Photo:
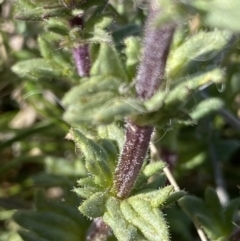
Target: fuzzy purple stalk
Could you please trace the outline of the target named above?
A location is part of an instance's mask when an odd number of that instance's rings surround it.
[[[86,43],[85,45],[79,46],[73,49],[73,56],[77,70],[78,73],[80,77],[89,76],[90,72],[90,60],[88,46]]]
[[[145,28],[145,36],[143,57],[136,77],[136,90],[139,100],[146,100],[152,97],[159,88],[164,78],[166,63],[176,24],[174,23],[169,23],[160,27],[155,26],[155,22],[157,17],[161,12],[160,6],[156,5],[156,0],[151,0],[149,10],[148,17]],[[147,126],[140,126],[128,120],[126,130],[126,138],[122,153],[115,173],[115,188],[117,192],[117,196],[120,198],[124,198],[128,197],[134,185],[141,168],[148,149],[151,137],[153,131],[153,127]]]
[[[137,177],[141,168],[144,159],[148,148],[153,128],[148,126],[142,127],[135,124],[128,120],[126,130],[126,138],[122,153],[116,170],[115,177],[116,183],[115,183],[117,190],[117,195],[119,198],[123,198],[127,197],[130,193]]]
[[[106,240],[107,238],[111,233],[111,229],[103,222],[102,218],[95,218],[92,223],[87,233],[86,240],[87,241],[95,241]]]
[[[83,44],[74,48],[72,52],[73,52],[73,56],[75,63],[76,68],[78,73],[80,77],[89,76],[90,74],[90,70],[91,66],[89,53],[88,44]],[[74,18],[70,20],[70,26],[73,27],[77,27],[82,29],[84,25],[83,17],[81,16],[75,16]]]

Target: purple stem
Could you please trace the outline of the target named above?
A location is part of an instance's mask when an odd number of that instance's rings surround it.
[[[73,56],[75,63],[79,76],[83,77],[85,76],[89,76],[90,72],[90,64],[91,66],[90,60],[88,46],[86,43],[85,45],[79,46],[73,49]]]
[[[86,240],[87,241],[97,241],[106,240],[107,238],[111,233],[111,229],[103,222],[102,218],[95,218],[92,223],[87,233]]]
[[[149,14],[145,28],[145,41],[143,58],[140,64],[136,79],[136,91],[140,100],[145,100],[151,98],[158,89],[164,77],[166,62],[175,28],[175,23],[170,23],[160,27],[160,28],[154,25],[156,18],[160,14],[160,10],[159,6],[152,6],[157,1],[152,0],[150,4]],[[126,130],[126,138],[122,153],[115,173],[115,188],[117,192],[117,196],[120,198],[124,198],[128,197],[134,185],[141,168],[148,149],[151,137],[153,131],[153,127],[147,126],[139,126],[128,120]]]
[[[115,173],[115,186],[117,190],[117,194],[119,198],[123,198],[127,197],[130,193],[137,177],[141,168],[144,159],[148,148],[153,128],[148,126],[144,127],[141,127],[135,124],[128,120],[126,131],[126,138],[120,160]]]
[[[91,75],[90,74],[90,71],[91,65],[89,53],[88,44],[84,44],[82,45],[78,45],[80,46],[74,48],[72,52],[73,52],[73,56],[77,70],[78,74],[82,77]],[[76,16],[70,20],[69,23],[72,28],[77,27],[83,30],[84,24],[83,16]]]
[[[145,43],[143,55],[143,58],[140,64],[139,69],[136,80],[136,89],[138,96],[141,100],[145,100],[151,98],[158,89],[163,80],[164,80],[166,63],[173,35],[175,28],[175,23],[169,23],[159,28],[154,24],[156,18],[160,13],[159,7],[150,6],[148,18],[145,29]]]

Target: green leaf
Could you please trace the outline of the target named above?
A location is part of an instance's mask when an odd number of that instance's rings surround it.
[[[67,61],[62,52],[63,51],[57,50],[56,50],[54,45],[53,45],[44,38],[45,37],[40,36],[38,39],[38,43],[42,57],[44,57],[44,59],[51,61],[51,60],[58,64],[63,68],[67,68],[71,69],[71,66]]]
[[[211,113],[216,111],[222,108],[223,108],[224,105],[223,100],[219,99],[220,98],[216,98],[212,97],[214,98],[209,98],[202,101],[196,106],[190,114],[191,118],[194,120],[198,120],[206,116]]]
[[[20,235],[26,240],[33,241],[37,240],[42,241],[49,241],[56,240],[63,241],[67,240],[76,241],[84,239],[86,227],[89,223],[86,219],[85,220],[74,205],[67,202],[68,199],[70,201],[69,197],[65,196],[65,201],[53,200],[47,201],[41,188],[36,194],[35,198],[36,202],[36,210],[26,211],[19,211],[14,214],[13,219],[21,226],[27,230],[25,231],[19,231]]]
[[[237,203],[233,202],[233,206],[229,210],[229,215],[226,219],[226,213],[224,213],[224,208],[222,208],[219,200],[216,193],[212,188],[208,188],[205,194],[206,204],[200,199],[193,196],[186,196],[180,199],[179,202],[180,205],[183,209],[189,216],[193,220],[199,224],[207,235],[210,240],[218,240],[227,241],[231,232],[233,228],[232,221],[234,211],[237,207]]]
[[[173,106],[176,112],[176,105],[179,105],[186,101],[188,97],[192,95],[194,91],[198,90],[202,86],[206,86],[212,83],[221,83],[223,79],[223,72],[220,68],[216,68],[209,71],[196,73],[196,74],[188,76],[187,78],[182,78],[177,81],[176,79],[174,86],[170,91],[165,91],[161,90],[157,91],[151,99],[145,101],[144,105],[148,111],[155,111],[163,107],[167,109],[169,106]],[[215,107],[217,110],[221,104],[215,98],[211,103],[216,105]],[[199,113],[195,112],[196,118],[198,115],[207,113],[207,111],[204,112],[202,108],[202,113],[197,109]],[[205,107],[206,104],[202,106]]]
[[[25,228],[33,232],[38,234],[39,236],[48,240],[55,240],[64,241],[67,239],[79,241],[79,237],[83,237],[82,232],[79,228],[79,224],[74,222],[70,218],[62,216],[56,213],[45,211],[40,212],[28,211],[18,211],[13,217],[15,221]],[[51,229],[48,228],[51,226]]]
[[[171,193],[170,196],[169,195],[165,201],[164,206],[168,206],[177,202],[180,198],[184,197],[187,193],[184,191],[178,191]]]
[[[34,80],[42,80],[58,78],[62,77],[62,73],[56,66],[52,61],[48,61],[40,58],[39,59],[35,59],[27,60],[19,62],[12,67],[12,71],[16,73],[18,75],[23,78],[28,78]]]
[[[170,195],[173,191],[174,190],[172,186],[170,185],[158,190],[146,190],[141,193],[136,195],[129,198],[129,202],[133,203],[134,201],[139,199],[148,201],[153,208],[162,207],[165,205],[165,202]]]
[[[141,52],[141,42],[139,38],[135,37],[130,37],[126,39],[125,38],[124,42],[126,46],[125,49],[125,53],[127,58],[126,61],[126,68],[130,77],[130,79],[133,79],[136,74],[137,66],[139,63]]]
[[[180,199],[179,202],[181,207],[185,212],[191,219],[194,219],[196,215],[203,215],[207,217],[209,216],[204,203],[201,199],[191,195],[187,195]]]
[[[34,185],[44,187],[62,186],[70,186],[72,183],[65,177],[59,175],[47,173],[45,172],[40,172],[32,176],[32,180],[34,184]]]
[[[95,185],[93,178],[91,176],[89,177],[82,178],[77,181],[78,185],[81,186],[94,188],[96,187],[96,183]]]
[[[153,180],[152,182],[152,180],[142,184],[140,187],[137,182],[135,185],[135,187],[139,186],[137,190],[137,192],[143,192],[145,190],[152,190],[156,189],[155,190],[159,188],[160,187],[164,186],[166,182],[166,178],[165,174],[160,174],[159,176],[159,174],[155,177],[154,175]]]
[[[235,0],[228,0],[227,2],[223,2],[220,0],[214,0],[210,1],[204,0],[196,0],[198,1],[194,1],[190,4],[197,8],[198,10],[203,11],[203,19],[205,23],[211,27],[216,28],[221,28],[237,32],[240,32],[240,27],[238,23],[240,20],[239,12],[240,6],[240,2]]]
[[[216,192],[213,188],[209,187],[205,190],[205,202],[208,209],[211,213],[215,219],[217,223],[219,223],[223,222],[222,206]]]
[[[104,149],[107,152],[108,156],[108,163],[110,168],[112,172],[113,173],[114,173],[118,160],[118,155],[119,153],[117,148],[111,140],[107,139],[100,139],[98,142]]]
[[[212,220],[209,216],[203,214],[198,213],[197,215],[196,213],[195,219],[202,227],[204,231],[207,235],[210,240],[219,240],[222,236],[222,231],[220,226]],[[225,241],[227,241],[226,239]]]
[[[17,10],[15,16],[15,18],[19,20],[32,21],[40,21],[45,20],[51,17],[59,17],[63,16],[65,17],[70,14],[69,10],[59,5],[57,6],[55,3],[51,4],[51,3],[47,6],[46,7],[43,3],[36,5],[35,5],[28,1],[20,1],[22,2],[17,4]]]
[[[65,19],[61,18],[53,18],[49,19],[46,23],[46,30],[47,32],[52,31],[50,32],[56,33],[61,35],[66,36],[69,34],[68,23]]]
[[[164,167],[166,167],[166,163],[165,163],[161,161],[157,162],[149,163],[143,170],[139,175],[135,184],[135,186],[134,188],[136,189],[140,187],[147,182],[148,179],[155,174],[156,174],[163,170]]]
[[[145,222],[145,217],[143,218],[139,216],[137,212],[135,212],[135,211],[127,201],[123,201],[120,206],[121,210],[122,213],[125,219],[131,224],[140,230],[146,238],[148,240],[153,240],[153,236],[154,237],[159,238],[157,237],[156,237],[156,233],[152,226],[146,221]],[[146,210],[146,207],[145,208]]]
[[[102,125],[98,126],[98,134],[101,138],[105,138],[110,139],[114,141],[118,144],[119,152],[120,154],[121,152],[124,144],[125,138],[123,129],[118,126],[114,123],[115,124],[106,125]]]
[[[95,183],[101,186],[107,186],[111,185],[112,178],[112,174],[111,170],[108,165],[107,160],[108,162],[108,156],[105,150],[99,145],[90,139],[86,138],[82,133],[77,130],[71,129],[71,133],[78,148],[80,148],[84,155],[86,160],[86,167],[89,172],[94,175],[95,181]]]
[[[115,198],[111,197],[107,200],[106,206],[107,212],[104,213],[103,218],[104,222],[109,225],[112,229],[112,230],[118,241],[133,241],[138,240],[143,241],[143,240],[147,241],[147,240],[143,238],[143,236],[138,233],[136,228],[132,225],[127,222],[124,217],[120,209],[120,201]]]
[[[19,20],[32,21],[41,21],[42,19],[43,10],[45,10],[41,7],[36,7],[32,9],[31,8],[25,9],[25,11],[22,9],[21,8],[16,11],[15,16],[15,18]]]
[[[97,124],[95,119],[93,119],[96,114],[104,108],[104,105],[112,101],[112,100],[115,96],[114,92],[107,91],[105,92],[101,92],[96,94],[92,96],[88,96],[80,98],[78,101],[76,100],[75,104],[70,105],[66,110],[63,117],[67,122],[73,125],[89,124],[90,123],[94,125],[96,125]]]
[[[100,188],[94,187],[84,187],[82,188],[74,188],[73,191],[79,196],[86,199],[90,198],[93,194],[99,191],[101,191]],[[96,187],[96,184],[95,185]]]
[[[227,31],[216,30],[211,32],[204,32],[202,31],[194,35],[188,39],[180,46],[175,50],[171,52],[168,59],[166,71],[167,71],[166,76],[171,79],[177,76],[181,72],[186,69],[191,61],[204,61],[214,59],[223,49],[231,38],[232,34]]]
[[[222,71],[217,68],[212,70],[205,73],[201,73],[191,76],[189,76],[187,80],[185,82],[181,83],[174,88],[174,89],[169,92],[165,99],[165,105],[168,106],[173,105],[179,103],[179,104],[186,100],[189,95],[194,91],[196,91],[199,87],[213,83],[217,83],[222,81],[223,75]]]
[[[110,91],[113,92],[118,93],[118,89],[121,83],[121,80],[113,76],[93,76],[90,78],[86,78],[82,79],[82,83],[72,88],[71,89],[70,91],[66,93],[62,101],[65,106],[68,106],[76,104],[80,99],[82,97],[89,97],[100,92]]]
[[[79,209],[82,214],[90,218],[94,218],[98,217],[103,216],[103,215],[105,211],[105,204],[107,199],[107,195],[101,192],[97,192],[92,195],[92,196],[82,203]]]
[[[115,120],[120,120],[125,117],[131,115],[142,114],[146,112],[145,108],[144,107],[141,103],[141,102],[135,99],[125,98],[117,98],[111,102],[107,103],[106,105],[99,109],[99,111],[95,113],[96,114],[92,117],[94,122],[98,124],[108,124],[114,121]]]
[[[132,198],[122,202],[120,207],[123,214],[127,221],[137,227],[145,237],[148,241],[154,241],[169,240],[168,228],[165,220],[164,219],[162,212],[157,208],[152,208],[149,202],[139,198],[137,199],[132,199]]]
[[[87,9],[93,6],[99,6],[103,5],[104,7],[105,3],[105,0],[93,0],[91,1],[81,1],[80,3],[81,9]],[[65,2],[69,2],[69,0],[62,0]]]
[[[160,171],[161,171],[166,167],[166,163],[162,161],[157,161],[159,162],[154,162],[149,164],[144,168],[143,173],[146,178],[148,178],[157,173]]]
[[[127,77],[124,69],[120,60],[120,58],[118,54],[112,45],[107,43],[102,43],[100,46],[99,53],[97,58],[93,64],[92,68],[91,69],[91,75],[113,76],[120,78],[122,81],[126,81]]]
[[[230,234],[234,228],[234,224],[233,224],[232,220],[234,220],[234,215],[237,211],[239,207],[240,201],[240,199],[238,198],[231,200],[227,206],[228,207],[225,207],[223,211],[224,221],[223,227],[227,234]]]
[[[160,6],[161,6],[161,14],[157,14],[160,16],[157,16],[155,23],[156,26],[163,26],[169,23],[175,22],[176,23],[180,23],[184,21],[185,21],[185,19],[184,17],[189,13],[189,9],[188,8],[186,9],[182,6],[184,6],[182,2],[172,2],[165,0],[157,0],[156,3],[157,4]]]
[[[125,39],[130,38],[135,38],[133,37],[128,37],[131,36],[135,36],[140,34],[141,32],[141,28],[136,24],[129,24],[120,28],[113,32],[112,37],[113,35],[114,42],[115,42],[117,47],[121,47],[122,44]],[[136,41],[134,41],[136,45],[136,50],[138,46],[139,48],[140,46],[140,40]],[[138,50],[138,54],[139,52],[139,50],[140,48]],[[133,48],[133,45],[132,46]]]

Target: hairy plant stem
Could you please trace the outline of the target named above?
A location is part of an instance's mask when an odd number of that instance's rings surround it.
[[[153,129],[153,127],[146,126],[142,127],[135,124],[129,120],[127,123],[126,132],[126,138],[122,153],[120,159],[120,160],[115,173],[117,193],[118,197],[123,198],[127,197],[130,193],[137,177],[141,168],[144,159],[148,148],[151,136]]]
[[[89,53],[88,44],[80,44],[72,50],[74,60],[77,71],[79,75],[79,76],[83,77],[85,76],[89,76],[91,66]],[[76,16],[70,20],[70,26],[73,27],[83,28],[84,24],[83,17],[81,16]]]
[[[175,28],[175,23],[169,23],[160,27],[155,26],[155,22],[156,18],[161,12],[160,6],[156,5],[156,0],[151,0],[149,6],[149,10],[148,17],[145,28],[145,34],[143,58],[142,58],[136,78],[136,90],[139,100],[146,100],[153,96],[161,84],[164,78],[167,57]],[[153,127],[147,126],[140,126],[130,120],[127,120],[126,133],[126,138],[122,153],[115,173],[115,188],[117,192],[117,196],[120,198],[124,198],[128,197],[133,187],[141,168],[148,149],[151,137],[153,131]]]
[[[89,76],[90,70],[90,59],[89,55],[88,44],[84,44],[86,45],[81,45],[73,49],[73,56],[77,70],[78,73],[80,77]]]
[[[102,241],[107,239],[107,238],[111,233],[111,231],[108,225],[107,225],[103,222],[102,218],[95,218],[92,223],[89,229],[88,230],[86,238],[86,241]]]

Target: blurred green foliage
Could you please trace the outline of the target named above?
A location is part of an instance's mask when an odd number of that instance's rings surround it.
[[[90,222],[80,214],[76,208],[83,201],[72,190],[78,179],[85,180],[88,171],[95,171],[84,164],[85,158],[83,150],[65,137],[71,126],[76,127],[91,140],[99,141],[97,137],[114,139],[117,153],[120,152],[124,137],[110,129],[105,130],[103,125],[117,120],[118,126],[123,127],[123,117],[129,116],[139,123],[156,125],[155,144],[161,154],[161,158],[168,163],[181,188],[200,198],[189,196],[181,202],[190,218],[199,220],[211,240],[222,240],[233,232],[232,218],[237,227],[240,222],[239,214],[233,217],[234,212],[238,207],[238,201],[234,200],[224,207],[228,200],[239,197],[240,147],[240,77],[239,66],[240,62],[239,17],[240,6],[236,0],[229,0],[227,4],[219,0],[205,1],[200,0],[175,2],[161,1],[168,10],[164,16],[159,17],[157,24],[162,24],[173,19],[178,20],[180,25],[176,32],[168,61],[166,84],[149,100],[145,102],[137,101],[132,83],[141,55],[141,39],[143,26],[146,16],[144,1],[124,1],[112,0],[108,6],[102,1],[79,2],[77,8],[88,11],[86,25],[83,31],[69,27],[68,20],[76,13],[74,1],[54,1],[18,0],[17,7],[12,0],[1,0],[0,4],[1,16],[0,43],[0,218],[0,241],[20,241],[17,223],[32,232],[20,231],[25,240],[52,240],[56,237],[60,240],[83,240]],[[169,224],[172,240],[193,241],[197,235],[191,222],[178,206],[163,209]],[[80,78],[77,74],[71,50],[79,43],[89,43],[93,62],[91,77]],[[118,216],[110,216],[112,207],[123,210],[125,222],[129,221],[126,209],[137,208],[128,200],[121,206],[114,198],[110,198],[106,206],[105,220],[118,232],[114,221],[119,220]],[[160,188],[162,180],[161,176],[151,185],[155,188]],[[215,187],[218,195],[223,192],[223,199],[219,201],[214,191],[209,186]],[[84,189],[81,196],[90,198],[88,191]],[[43,227],[33,223],[36,219],[41,220]],[[137,218],[131,224],[141,227]],[[47,228],[52,224],[53,229],[50,235]],[[15,223],[11,217],[18,210],[23,210],[14,215]],[[88,124],[98,125],[98,130]],[[49,21],[39,22],[35,20],[43,19]],[[64,235],[58,231],[59,227],[63,230]],[[16,17],[27,21],[17,21]],[[109,170],[109,183],[112,174]],[[210,217],[205,219],[204,213]],[[96,4],[97,8],[90,8]]]

